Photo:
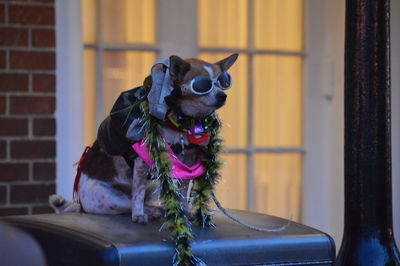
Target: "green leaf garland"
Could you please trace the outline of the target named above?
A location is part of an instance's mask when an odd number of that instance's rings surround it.
[[[183,207],[182,201],[184,198],[180,191],[178,186],[171,175],[171,167],[169,159],[169,155],[166,149],[164,141],[160,134],[164,123],[149,114],[149,109],[147,100],[135,102],[133,106],[138,105],[143,114],[141,118],[145,126],[145,142],[148,147],[150,157],[154,163],[154,167],[152,170],[152,178],[158,180],[161,186],[161,192],[160,199],[165,207],[165,224],[171,232],[171,237],[175,244],[175,253],[173,259],[173,266],[201,265],[205,265],[201,260],[193,255],[191,248],[191,244],[194,238],[190,222]],[[196,211],[196,220],[204,227],[214,226],[211,220],[211,211],[209,205],[211,194],[220,177],[218,171],[222,164],[218,157],[218,155],[222,148],[222,140],[218,135],[220,124],[219,119],[214,112],[207,120],[206,126],[211,132],[211,136],[209,144],[205,147],[199,146],[198,148],[203,154],[202,162],[206,170],[204,174],[195,180],[195,186],[192,193],[194,199],[193,204]]]

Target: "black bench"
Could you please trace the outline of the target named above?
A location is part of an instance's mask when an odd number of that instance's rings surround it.
[[[65,266],[82,265],[172,265],[173,245],[168,239],[169,233],[167,229],[160,230],[161,222],[153,221],[146,225],[136,224],[131,221],[129,215],[113,216],[75,213],[73,214],[53,214],[5,217],[3,220],[14,226],[27,231],[35,237],[42,247],[49,265]],[[293,222],[282,232],[272,233],[266,233],[250,230],[232,221],[217,211],[215,217],[216,229],[203,229],[198,226],[193,226],[196,237],[192,251],[209,265],[332,265],[335,257],[335,248],[334,241],[326,234],[301,224]],[[276,228],[288,224],[287,220],[272,216],[241,211],[231,211],[235,216],[253,225],[261,227]]]

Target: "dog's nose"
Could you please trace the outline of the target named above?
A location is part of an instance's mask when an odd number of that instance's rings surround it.
[[[219,102],[225,102],[227,97],[227,95],[223,92],[218,92],[218,95],[217,93],[216,97]]]

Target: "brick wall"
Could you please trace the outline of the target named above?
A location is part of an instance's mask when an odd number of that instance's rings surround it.
[[[49,194],[55,193],[55,134],[56,124],[54,116],[55,108],[55,13],[54,0],[7,0],[0,0],[0,215],[30,214],[50,212],[47,202]]]

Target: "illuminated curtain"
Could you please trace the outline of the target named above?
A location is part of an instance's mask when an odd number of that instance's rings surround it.
[[[240,51],[241,53],[237,62],[230,71],[234,85],[228,92],[228,103],[219,113],[224,124],[223,135],[228,154],[224,155],[226,162],[223,171],[223,179],[218,188],[217,194],[226,207],[240,209],[248,209],[248,198],[254,201],[253,210],[298,220],[300,216],[300,210],[302,158],[301,150],[302,146],[302,54],[303,48],[303,0],[198,0],[198,9],[200,57],[208,61],[214,62],[229,55],[228,51]],[[254,122],[253,128],[249,128],[249,118]],[[248,182],[248,178],[252,178],[253,182]],[[253,185],[249,189],[248,184]]]
[[[115,1],[105,0],[101,1],[97,0],[82,0],[84,42],[86,46],[84,57],[85,69],[85,106],[86,110],[85,115],[85,141],[87,145],[91,144],[96,136],[96,115],[105,118],[109,112],[113,104],[121,92],[141,85],[144,79],[150,72],[150,68],[157,58],[155,52],[143,51],[136,49],[137,45],[154,45],[156,40],[155,27],[156,23],[155,18],[155,0],[121,0]],[[102,102],[96,102],[96,96],[99,92],[99,88],[96,88],[96,79],[99,79],[102,86]],[[96,45],[101,45],[108,48],[103,50],[101,55],[97,54],[95,48],[88,48],[91,44]],[[96,67],[101,67],[96,64],[96,56],[102,56],[102,67],[96,72]],[[96,114],[96,105],[101,105],[98,109],[103,111]],[[101,4],[101,12],[96,11]],[[97,23],[101,23],[101,27],[96,27]],[[95,32],[100,28],[101,34]],[[102,75],[96,78],[96,74]],[[100,18],[96,17],[98,13]]]

